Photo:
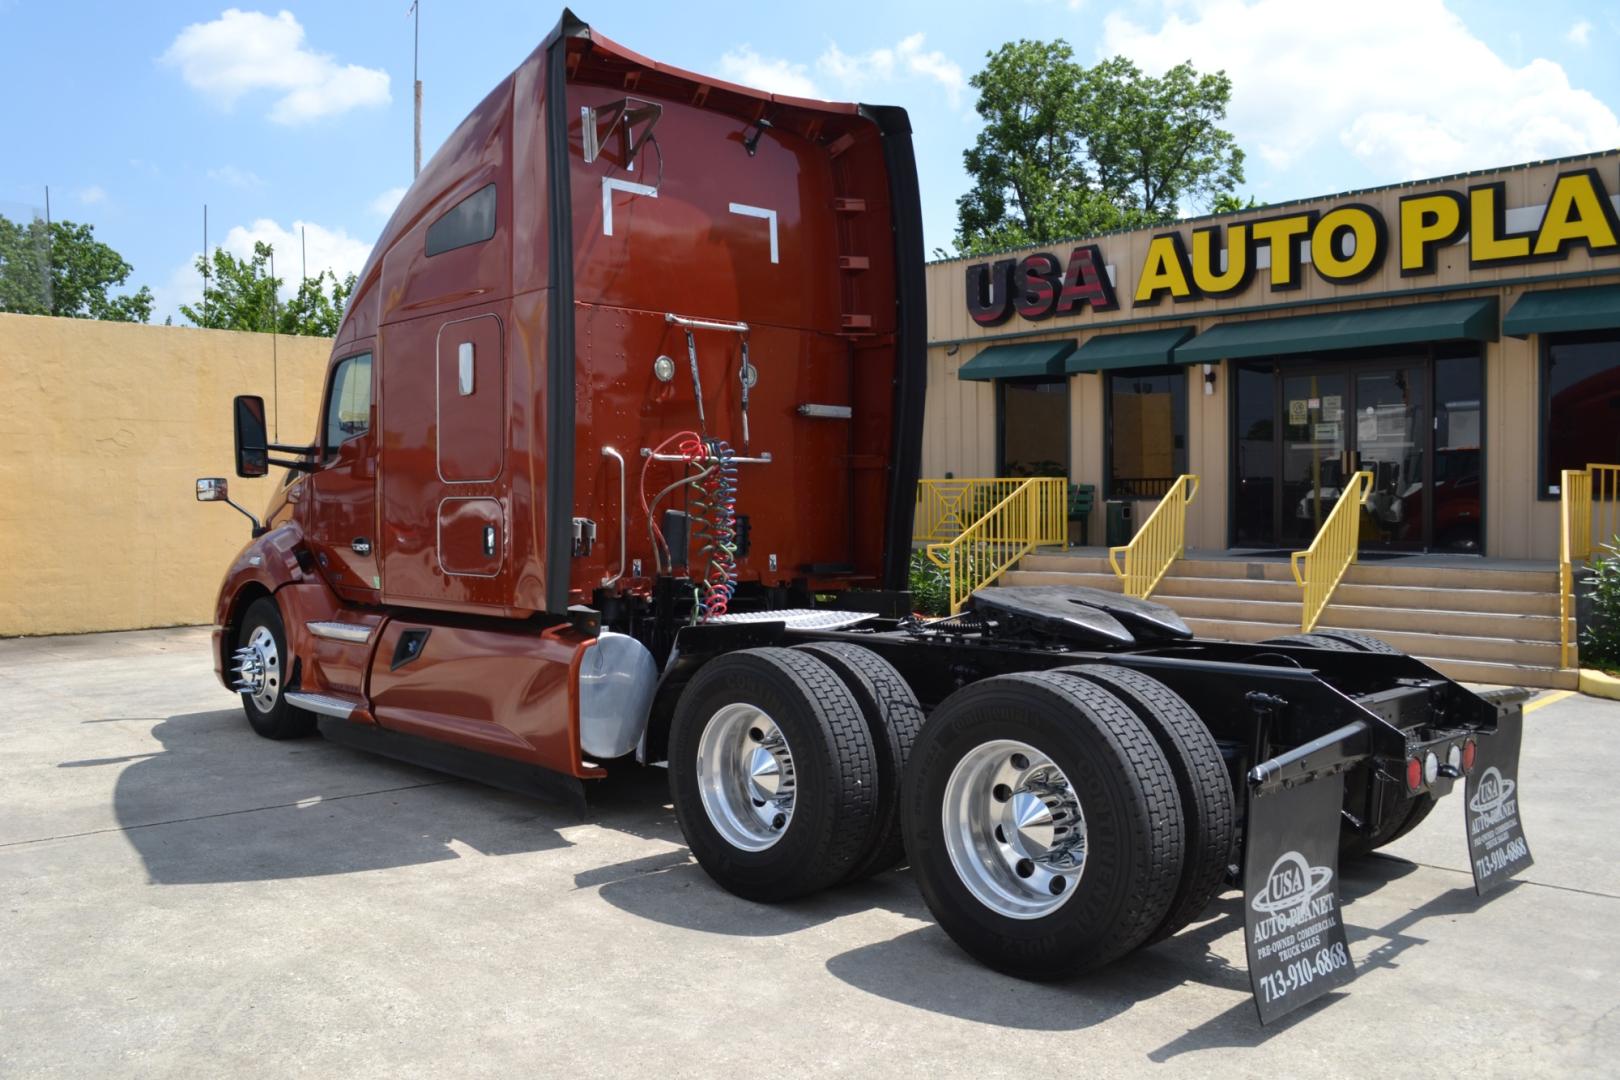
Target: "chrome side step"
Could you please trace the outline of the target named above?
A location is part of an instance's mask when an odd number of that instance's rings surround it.
[[[345,720],[351,719],[358,706],[357,703],[321,694],[302,692],[287,692],[284,696],[290,705],[324,716]]]
[[[355,643],[365,643],[371,636],[372,628],[367,626],[333,621],[306,621],[306,629],[316,637]]]

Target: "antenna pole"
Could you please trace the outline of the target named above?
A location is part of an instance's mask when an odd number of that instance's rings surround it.
[[[45,187],[45,219],[48,230],[51,223],[50,195],[49,188],[47,184]]]
[[[307,281],[307,242],[306,227],[300,224],[301,250],[301,288],[304,281]]]
[[[271,245],[269,255],[272,308],[271,334],[272,338],[273,392],[273,428],[275,441],[279,442],[279,389],[276,324],[278,298],[274,264],[274,249]]]
[[[203,204],[203,241],[202,272],[203,292],[201,306],[204,327],[208,325],[208,319],[207,306],[208,302],[207,293],[209,273],[208,230],[208,206]]]
[[[421,160],[421,138],[423,87],[418,73],[419,65],[419,40],[420,0],[415,0],[412,5],[413,23],[413,73],[414,95],[414,143],[413,178],[420,174]]]

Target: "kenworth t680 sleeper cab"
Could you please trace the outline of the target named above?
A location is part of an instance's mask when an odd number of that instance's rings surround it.
[[[237,475],[287,471],[255,535],[227,571],[216,608],[216,666],[259,734],[278,739],[314,733],[522,790],[582,786],[610,770],[666,763],[678,820],[698,862],[723,887],[759,902],[793,898],[909,863],[938,923],[974,957],[1017,976],[1058,977],[1095,967],[1174,934],[1241,879],[1256,1003],[1268,1019],[1352,977],[1338,900],[1339,856],[1373,850],[1412,828],[1461,779],[1481,889],[1530,863],[1517,815],[1518,696],[1481,697],[1368,637],[1316,634],[1251,645],[1196,639],[1167,607],[1090,589],[986,588],[952,618],[913,618],[905,591],[924,399],[925,319],[917,180],[905,112],[768,95],[655,63],[603,38],[566,13],[551,36],[457,128],[405,195],[364,268],[335,342],[316,436],[307,446],[270,443],[262,398],[236,399]],[[228,500],[225,480],[206,479],[198,498]]]

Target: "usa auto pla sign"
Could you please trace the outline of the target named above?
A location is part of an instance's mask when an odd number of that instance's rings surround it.
[[[1308,260],[1312,272],[1330,284],[1346,286],[1365,280],[1396,258],[1403,278],[1435,274],[1439,250],[1464,240],[1471,269],[1562,259],[1578,248],[1597,254],[1620,254],[1620,217],[1596,168],[1584,168],[1558,174],[1538,225],[1528,230],[1509,229],[1505,182],[1493,181],[1457,189],[1430,190],[1401,197],[1393,223],[1377,208],[1357,201],[1247,221],[1157,234],[1150,241],[1131,293],[1135,307],[1235,296],[1252,288],[1257,270],[1268,267],[1268,289],[1275,293],[1300,288]],[[1066,260],[1047,252],[971,264],[964,269],[968,312],[979,326],[994,327],[1016,314],[1030,321],[1120,307],[1099,244],[1074,246]]]

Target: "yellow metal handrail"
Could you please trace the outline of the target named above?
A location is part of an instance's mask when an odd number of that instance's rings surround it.
[[[1175,482],[1128,544],[1109,548],[1108,560],[1126,595],[1141,598],[1149,596],[1173,563],[1185,553],[1185,531],[1186,510],[1198,492],[1200,481],[1196,474],[1182,474]],[[1123,564],[1118,557],[1122,552]]]
[[[918,481],[913,526],[913,542],[942,542],[954,538],[1014,492],[1027,478],[1012,477],[1008,478],[955,478],[945,479],[925,478]]]
[[[1371,491],[1374,480],[1371,471],[1360,471],[1353,475],[1308,549],[1291,553],[1291,570],[1296,583],[1304,590],[1301,630],[1309,633],[1314,628],[1349,566],[1356,561],[1360,529],[1360,510]]]
[[[1067,481],[1061,477],[1020,479],[1005,497],[948,541],[932,543],[927,546],[927,558],[947,573],[951,614],[957,614],[974,590],[988,585],[1035,547],[1067,543]]]

